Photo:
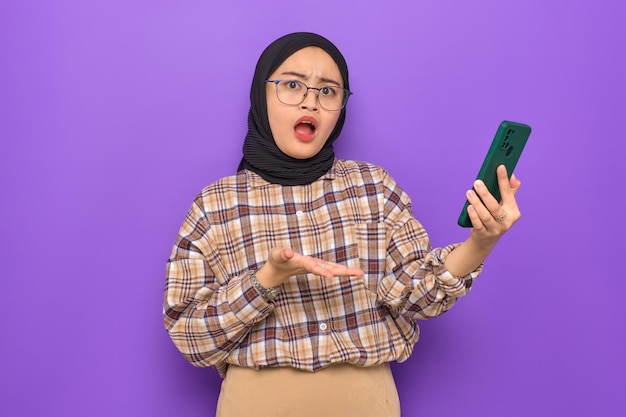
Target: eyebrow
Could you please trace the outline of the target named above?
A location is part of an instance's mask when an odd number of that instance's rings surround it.
[[[281,76],[287,75],[294,76],[301,79],[306,80],[309,78],[305,75],[301,73],[293,71],[287,71],[282,73],[281,72]],[[340,86],[342,85],[338,82],[332,79],[324,77],[321,77],[317,80],[322,83],[333,84]]]

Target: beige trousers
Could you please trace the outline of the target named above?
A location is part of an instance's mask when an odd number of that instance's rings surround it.
[[[337,364],[313,373],[285,367],[256,370],[231,365],[222,384],[220,395],[218,400],[216,417],[400,417],[400,407],[398,395],[389,364],[371,367],[357,367],[346,364]]]

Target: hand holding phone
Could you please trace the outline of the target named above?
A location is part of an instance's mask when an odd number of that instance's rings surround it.
[[[498,184],[496,170],[499,165],[505,165],[509,178],[510,178],[523,150],[531,132],[531,127],[525,124],[508,121],[503,121],[500,125],[497,131],[482,165],[476,178],[482,180],[489,191],[497,201],[501,201],[501,196]],[[467,211],[469,204],[467,200],[458,218],[458,224],[463,227],[473,227]]]

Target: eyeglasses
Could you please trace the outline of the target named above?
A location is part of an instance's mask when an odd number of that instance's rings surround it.
[[[266,82],[275,84],[277,96],[280,102],[287,105],[291,105],[295,106],[300,104],[304,101],[308,94],[309,90],[317,90],[317,100],[322,108],[329,111],[341,111],[345,106],[349,97],[353,93],[344,88],[333,86],[310,87],[302,82],[295,80],[266,80]]]

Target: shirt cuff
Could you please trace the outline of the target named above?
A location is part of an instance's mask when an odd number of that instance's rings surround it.
[[[442,248],[433,249],[425,258],[424,264],[431,267],[437,281],[439,288],[447,294],[456,298],[464,296],[469,292],[474,280],[481,274],[483,267],[483,262],[473,271],[465,276],[459,277],[453,275],[445,268],[444,263],[446,258],[454,249],[461,244],[456,243]]]
[[[250,277],[253,272],[248,272],[237,278],[230,280],[226,287],[226,298],[231,310],[235,317],[243,323],[253,324],[263,319],[273,311],[274,305],[263,298],[252,284]]]

